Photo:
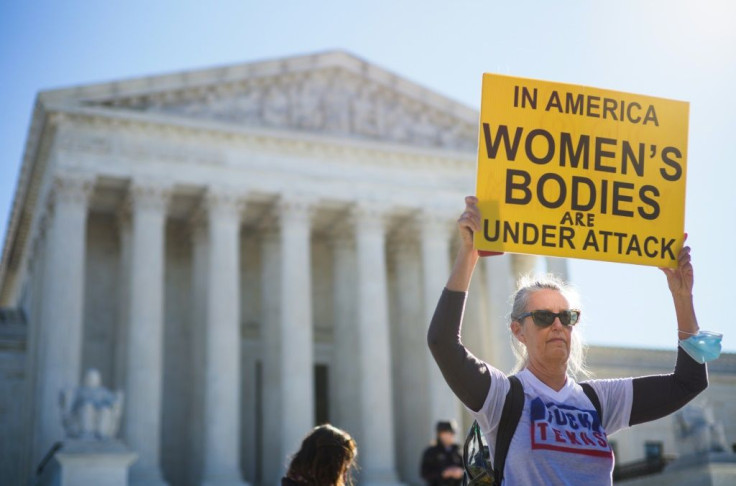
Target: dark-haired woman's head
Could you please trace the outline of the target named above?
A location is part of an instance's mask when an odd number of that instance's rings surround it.
[[[357,453],[357,445],[348,433],[330,425],[322,425],[313,429],[304,439],[299,450],[292,458],[287,474],[289,478],[295,481],[312,486],[353,486],[351,471],[354,467]]]

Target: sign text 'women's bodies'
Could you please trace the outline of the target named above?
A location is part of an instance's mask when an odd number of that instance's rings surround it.
[[[688,117],[688,103],[593,88],[487,74],[484,78],[478,161],[477,193],[484,229],[475,236],[478,249],[582,258],[660,266],[676,266],[676,257],[683,240]]]

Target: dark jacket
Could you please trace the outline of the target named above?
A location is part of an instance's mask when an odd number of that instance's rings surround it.
[[[447,449],[441,445],[434,445],[425,450],[422,458],[421,471],[421,475],[427,483],[428,486],[460,486],[462,483],[462,479],[442,478],[442,473],[445,469],[455,466],[462,468],[463,464],[461,453],[458,446],[454,445]]]

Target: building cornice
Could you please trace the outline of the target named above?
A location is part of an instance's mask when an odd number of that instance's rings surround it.
[[[300,75],[320,69],[339,68],[424,104],[475,125],[478,119],[477,111],[430,89],[373,64],[353,54],[338,49],[323,52],[231,65],[136,78],[47,91],[41,94],[42,101],[49,103],[73,100],[77,103],[108,102],[118,106],[125,105],[132,100],[150,97],[180,97],[187,98],[215,90],[226,91],[246,82],[276,76]]]
[[[431,116],[436,136],[457,136],[441,127],[464,127],[464,146],[473,145],[472,127],[477,125],[478,111],[344,51],[334,50],[324,52],[232,65],[45,91],[39,94],[35,103],[0,260],[0,303],[8,299],[10,272],[18,263],[31,227],[30,217],[36,212],[37,194],[45,167],[42,148],[56,142],[51,131],[55,117],[64,117],[76,124],[96,124],[126,130],[153,130],[157,135],[197,137],[220,141],[224,139],[247,143],[262,148],[297,153],[319,153],[323,156],[361,157],[361,162],[368,160],[389,164],[419,163],[445,165],[449,163],[464,165],[473,160],[473,155],[452,148],[444,141],[436,141],[447,148],[421,147],[428,119],[423,117]],[[279,79],[289,82],[315,74],[337,71],[358,80],[358,90],[375,88],[407,100],[416,109],[415,132],[409,144],[401,140],[392,143],[382,142],[380,137],[363,141],[359,136],[326,135],[310,131],[262,129],[193,118],[179,117],[164,113],[140,111],[140,105],[149,102],[159,106],[179,102],[200,102],[219,96],[232,96],[248,86],[275,86],[272,82]],[[195,163],[218,163],[217,155],[194,153]],[[105,150],[93,143],[82,151]],[[175,157],[179,160],[183,154],[181,150]],[[55,120],[66,125],[66,121]]]
[[[33,185],[33,181],[38,181],[45,166],[45,160],[40,164],[35,163],[44,146],[41,142],[46,137],[44,133],[52,128],[43,104],[37,99],[34,105],[33,113],[23,154],[22,161],[6,230],[2,253],[0,257],[0,306],[5,302],[9,286],[7,281],[11,259],[15,253],[20,252],[25,244],[25,236],[29,229],[30,221],[24,231],[19,229],[24,209],[26,214],[32,214],[37,202],[30,196],[38,190],[38,183]]]
[[[195,140],[207,146],[223,143],[245,145],[254,149],[276,149],[281,152],[297,154],[301,156],[319,155],[324,156],[348,156],[395,163],[410,162],[439,166],[465,167],[475,165],[476,153],[442,148],[422,147],[389,142],[343,137],[317,133],[232,125],[228,123],[184,118],[155,113],[148,113],[92,107],[58,107],[49,107],[55,113],[63,114],[64,118],[72,122],[78,127],[88,127],[140,134],[161,139],[179,139],[189,141]],[[101,153],[112,152],[110,145],[86,146]],[[70,146],[71,142],[62,142],[62,148],[86,148]],[[180,160],[179,153],[175,157]]]
[[[16,269],[31,229],[30,215],[34,212],[36,201],[28,197],[38,190],[46,163],[38,164],[40,147],[51,142],[53,137],[44,131],[62,124],[74,128],[88,128],[126,132],[164,139],[198,140],[204,146],[226,143],[258,150],[270,150],[301,157],[314,156],[353,159],[391,166],[435,168],[440,167],[453,167],[466,170],[475,164],[475,153],[457,151],[449,149],[424,147],[307,132],[240,126],[214,121],[183,118],[157,113],[144,113],[135,111],[88,106],[77,106],[60,104],[45,106],[37,105],[30,130],[7,231],[0,267],[0,302],[7,300],[9,291],[7,279]],[[123,143],[120,154],[104,141],[97,143],[75,142],[73,138],[61,139],[58,149],[101,154],[112,153],[139,157],[150,149]],[[202,150],[194,155],[194,162],[208,164],[223,164],[223,158],[213,151]],[[185,151],[180,151],[170,154],[171,158],[181,162]],[[149,154],[158,159],[166,158],[166,150]]]
[[[640,369],[643,375],[652,370],[673,369],[677,355],[677,349],[670,350],[638,348],[596,346],[589,346],[587,354],[587,365],[596,368],[603,368],[607,367],[618,368],[624,367]],[[718,359],[707,364],[710,373],[720,373],[736,375],[736,353],[722,353]]]

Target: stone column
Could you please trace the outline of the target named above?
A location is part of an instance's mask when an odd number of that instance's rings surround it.
[[[192,250],[192,275],[191,284],[192,320],[191,359],[193,376],[191,386],[191,411],[193,419],[191,423],[191,430],[190,457],[187,465],[190,472],[190,477],[198,481],[202,478],[202,473],[204,453],[204,435],[205,369],[206,315],[205,311],[206,307],[208,268],[208,232],[206,216],[201,207],[196,209],[190,223]]]
[[[355,244],[349,228],[342,228],[331,239],[333,262],[334,363],[331,372],[331,388],[335,393],[334,424],[354,434],[357,441],[362,442],[360,435],[360,426],[361,407],[358,382],[355,377],[360,375],[356,356],[360,351],[355,324],[356,320],[355,297]]]
[[[278,230],[278,215],[269,214],[264,225],[258,229],[261,240],[261,289],[262,300],[261,333],[263,342],[262,363],[262,421],[260,425],[262,441],[259,445],[261,449],[262,484],[278,484],[284,472],[286,456],[282,456],[280,431],[282,414],[282,402],[280,398],[281,359],[280,344],[280,269],[281,261],[280,234]]]
[[[304,436],[314,425],[313,328],[311,278],[311,209],[308,201],[300,199],[283,199],[279,204],[279,215],[281,242],[280,283],[280,327],[279,332],[281,357],[280,382],[282,417],[281,424],[282,452],[280,456],[283,460],[297,450]]]
[[[484,264],[485,268],[487,303],[491,341],[492,359],[491,364],[506,373],[510,372],[514,365],[515,359],[511,347],[509,325],[507,316],[511,309],[509,299],[515,288],[515,277],[512,272],[511,255],[505,254],[485,257],[480,259]]]
[[[553,274],[565,282],[569,282],[568,264],[567,266],[568,261],[566,258],[550,257],[546,257],[547,271]]]
[[[28,483],[27,479],[37,465],[36,454],[42,454],[34,449],[38,446],[36,442],[42,406],[39,396],[39,371],[41,367],[41,356],[40,352],[42,336],[41,321],[41,314],[44,301],[42,291],[45,280],[44,276],[46,252],[46,241],[48,237],[50,222],[50,211],[42,211],[33,233],[32,254],[29,260],[29,269],[31,281],[30,295],[31,297],[30,314],[27,318],[30,324],[28,328],[25,366],[26,378],[26,387],[23,399],[28,406],[23,407],[21,416],[22,430],[22,438],[16,446],[21,453],[18,463],[16,476],[7,479],[11,481]]]
[[[427,329],[434,313],[437,303],[448,278],[450,270],[450,237],[453,227],[449,218],[424,213],[421,215],[420,226],[423,281],[423,293],[425,329]],[[429,378],[430,425],[427,430],[433,435],[434,425],[437,421],[458,420],[460,416],[460,404],[446,382],[426,345],[425,353]]]
[[[390,346],[389,317],[387,286],[384,215],[380,208],[361,206],[354,210],[358,271],[358,339],[360,346],[360,402],[362,407],[361,426],[361,485],[379,485],[398,484],[395,463],[394,427]]]
[[[127,363],[127,344],[128,340],[127,331],[129,320],[129,308],[130,296],[129,292],[130,278],[132,236],[130,213],[126,210],[122,210],[118,215],[117,222],[120,250],[120,256],[118,262],[120,285],[118,296],[119,300],[118,317],[118,323],[115,332],[113,387],[122,390],[125,386],[125,374]]]
[[[511,266],[514,279],[517,279],[522,276],[529,275],[534,275],[536,271],[537,256],[533,255],[519,254],[511,254]]]
[[[422,269],[421,251],[418,238],[408,232],[403,232],[389,243],[389,261],[393,263],[394,288],[398,290],[395,296],[396,308],[395,314],[396,322],[392,329],[393,367],[394,393],[398,395],[396,402],[395,422],[400,433],[396,435],[397,461],[398,472],[403,480],[411,484],[425,484],[419,473],[418,463],[421,452],[435,435],[434,426],[430,420],[431,405],[428,400],[429,392],[428,385],[429,375],[427,371],[428,361],[424,358],[428,352],[427,339],[427,325],[423,300]]]
[[[240,442],[240,345],[240,256],[239,252],[240,222],[242,207],[242,201],[234,194],[210,192],[205,198],[208,221],[208,259],[205,318],[204,436],[203,484],[208,486],[243,485],[239,464]]]
[[[166,215],[169,193],[166,188],[154,181],[132,183],[129,193],[131,217],[130,280],[128,288],[129,301],[127,334],[126,393],[124,436],[127,443],[140,457],[130,470],[130,483],[144,485],[165,485],[160,468],[163,361],[164,265],[165,259],[164,243]]]
[[[63,388],[77,385],[81,374],[86,233],[89,197],[93,186],[93,180],[85,176],[73,174],[58,174],[53,181],[49,200],[51,213],[45,241],[45,249],[41,304],[38,335],[39,341],[38,353],[39,361],[37,383],[38,415],[36,421],[35,445],[32,465],[34,469],[53,444],[64,437],[59,406],[59,394]]]

